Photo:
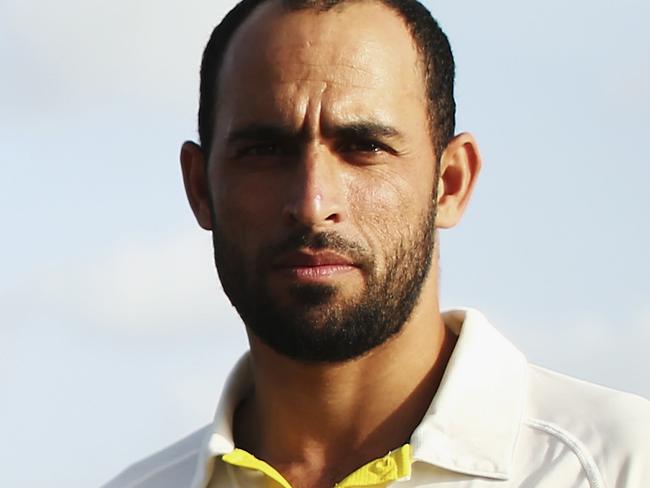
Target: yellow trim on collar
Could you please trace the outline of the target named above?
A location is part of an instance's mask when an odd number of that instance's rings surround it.
[[[288,481],[276,470],[267,463],[261,460],[244,450],[236,448],[232,451],[222,456],[223,461],[232,465],[248,469],[253,469],[261,472],[278,483],[284,488],[292,488]]]
[[[359,468],[335,485],[335,488],[346,488],[374,486],[410,476],[411,472],[411,449],[408,443],[390,453],[385,456],[374,460]],[[232,465],[248,469],[253,469],[261,472],[275,481],[284,488],[292,488],[288,481],[276,470],[267,463],[257,458],[246,451],[236,448],[229,453],[222,456],[223,461]]]
[[[409,444],[405,444],[400,448],[390,452],[386,456],[374,460],[366,464],[349,475],[340,482],[335,485],[335,488],[345,488],[371,486],[378,485],[406,477],[410,477],[411,471],[411,450]]]

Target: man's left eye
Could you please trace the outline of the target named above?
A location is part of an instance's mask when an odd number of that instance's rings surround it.
[[[341,145],[340,150],[347,152],[354,152],[377,153],[383,151],[384,147],[380,143],[373,141],[349,141]]]

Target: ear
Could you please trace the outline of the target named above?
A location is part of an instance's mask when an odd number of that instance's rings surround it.
[[[477,144],[473,136],[468,133],[461,133],[453,138],[447,146],[441,158],[440,171],[438,182],[437,208],[436,228],[449,228],[455,226],[460,220],[468,203],[482,164]]]
[[[186,194],[193,212],[197,221],[201,227],[207,230],[212,230],[210,194],[208,188],[208,180],[206,172],[205,160],[202,149],[192,141],[187,141],[181,146],[180,159],[183,177]]]

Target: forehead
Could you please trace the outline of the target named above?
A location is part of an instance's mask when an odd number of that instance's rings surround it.
[[[310,48],[329,46],[330,54],[342,57],[346,53],[352,57],[377,48],[391,53],[417,57],[414,42],[404,22],[397,12],[379,2],[371,0],[351,1],[339,5],[327,10],[319,10],[310,8],[290,9],[284,7],[281,1],[273,0],[263,3],[252,12],[235,33],[226,53],[224,64],[225,69],[255,57],[276,62],[284,60],[278,57],[290,50],[299,50],[308,55]],[[393,62],[398,64],[399,58],[394,58]]]
[[[280,86],[285,97],[299,85],[325,88],[340,99],[348,97],[362,96],[370,90],[385,90],[385,96],[416,97],[422,102],[425,98],[424,79],[418,52],[411,35],[404,22],[396,12],[378,2],[370,1],[349,2],[325,11],[312,9],[286,10],[279,0],[264,3],[254,11],[236,32],[227,50],[219,76],[219,100],[227,104],[241,97],[249,104],[257,98],[268,103]]]

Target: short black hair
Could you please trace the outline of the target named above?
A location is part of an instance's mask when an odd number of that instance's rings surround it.
[[[429,121],[434,147],[437,152],[438,162],[444,149],[453,136],[455,128],[455,108],[454,91],[455,63],[449,42],[447,37],[426,7],[417,0],[280,0],[284,8],[290,11],[309,9],[325,11],[346,3],[365,1],[374,1],[384,5],[396,12],[403,20],[409,30],[417,48],[423,64],[427,95]],[[218,79],[223,60],[231,39],[238,28],[260,4],[272,0],[242,0],[232,9],[214,29],[203,53],[200,76],[200,93],[198,121],[200,144],[207,161],[211,150],[217,104]]]

